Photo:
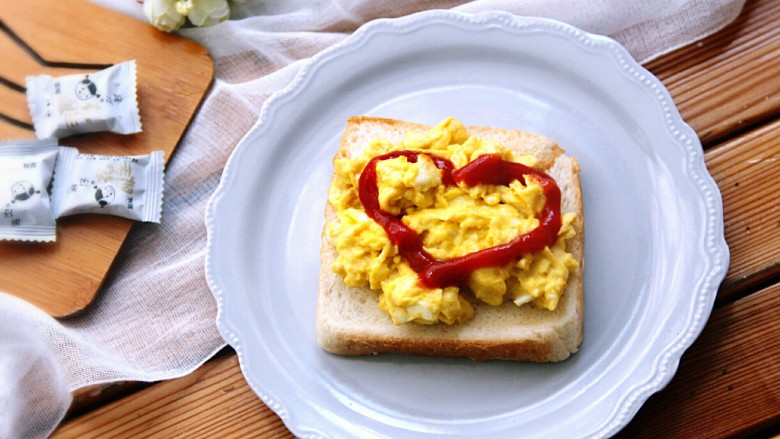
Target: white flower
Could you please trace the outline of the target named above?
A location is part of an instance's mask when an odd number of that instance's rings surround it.
[[[179,13],[176,6],[177,0],[145,0],[143,6],[144,14],[152,25],[161,30],[168,32],[178,29],[185,22],[185,16]]]
[[[188,16],[191,23],[196,26],[209,26],[217,24],[229,18],[230,12],[227,0],[194,0],[194,6]]]
[[[176,8],[177,12],[185,16],[186,16],[190,13],[193,8],[193,0],[178,0],[176,3]]]

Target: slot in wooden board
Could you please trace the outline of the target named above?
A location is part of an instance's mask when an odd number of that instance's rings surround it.
[[[163,150],[167,163],[212,81],[214,67],[205,49],[193,41],[159,31],[147,24],[85,1],[77,3],[52,0],[33,0],[22,2],[9,2],[0,9],[0,50],[5,60],[0,66],[0,139],[35,138],[23,88],[26,76],[40,74],[59,76],[99,70],[100,66],[113,65],[132,59],[136,60],[138,72],[138,96],[143,132],[136,134],[91,133],[60,139],[60,145],[77,147],[81,152],[110,155],[144,155],[157,150]],[[123,218],[92,214],[61,218],[57,223],[57,239],[55,243],[0,242],[0,290],[21,297],[56,317],[69,316],[82,310],[93,300],[134,222]]]

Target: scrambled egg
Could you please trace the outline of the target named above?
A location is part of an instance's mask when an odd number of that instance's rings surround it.
[[[358,197],[358,178],[370,158],[395,150],[409,150],[425,152],[449,159],[458,169],[483,154],[498,154],[504,159],[532,166],[537,162],[533,156],[515,156],[500,143],[469,136],[464,126],[452,117],[423,134],[407,133],[405,140],[395,145],[383,139],[373,140],[360,157],[336,159],[335,177],[329,191],[329,201],[337,212],[338,222],[328,224],[328,232],[339,254],[331,269],[344,278],[346,285],[365,287],[380,291],[379,307],[390,315],[395,324],[414,322],[428,324],[439,322],[450,324],[468,321],[475,314],[471,301],[479,300],[490,305],[499,305],[510,299],[519,307],[528,303],[554,311],[568,279],[569,272],[578,268],[578,262],[565,250],[566,241],[574,237],[573,213],[563,214],[559,238],[553,246],[534,254],[527,254],[504,266],[479,269],[471,274],[465,287],[471,295],[457,287],[425,288],[418,280],[418,275],[399,254],[381,226],[366,215]],[[442,173],[428,156],[420,155],[416,163],[411,163],[403,156],[378,162],[376,167],[380,208],[401,217],[403,221],[420,235],[425,250],[438,259],[448,259],[505,243],[537,227],[545,199],[542,189],[530,178],[526,179],[527,187],[516,180],[509,185],[446,186],[442,184]]]

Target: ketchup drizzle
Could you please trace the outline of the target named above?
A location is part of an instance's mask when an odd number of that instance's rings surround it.
[[[359,178],[359,198],[368,216],[383,227],[392,243],[397,246],[401,255],[406,258],[413,270],[418,273],[421,283],[430,288],[461,285],[475,269],[505,265],[523,254],[536,252],[554,244],[561,226],[560,206],[561,192],[556,182],[547,174],[519,163],[504,161],[496,154],[484,154],[456,171],[450,160],[428,153],[405,150],[391,152],[375,157],[368,162]],[[438,260],[426,251],[417,232],[402,222],[401,218],[382,210],[379,205],[376,167],[378,162],[403,156],[411,163],[416,163],[420,154],[428,156],[443,173],[442,180],[445,185],[465,184],[470,187],[479,184],[508,185],[516,179],[525,185],[525,176],[530,175],[536,178],[543,191],[546,200],[541,214],[540,225],[532,231],[517,237],[507,243],[446,260]]]

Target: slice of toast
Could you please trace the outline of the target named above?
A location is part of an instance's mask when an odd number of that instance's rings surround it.
[[[519,307],[509,301],[498,307],[480,303],[476,304],[474,318],[463,324],[448,325],[443,323],[428,325],[411,323],[395,326],[388,315],[378,308],[378,293],[367,288],[346,286],[343,279],[330,269],[337,256],[337,251],[324,228],[322,235],[321,262],[316,317],[318,344],[328,352],[344,355],[360,355],[392,352],[432,356],[466,357],[478,360],[500,359],[517,361],[550,362],[564,360],[577,350],[582,340],[583,308],[582,274],[584,243],[581,188],[579,178],[579,165],[576,159],[567,155],[555,142],[543,136],[512,130],[483,127],[466,127],[470,135],[498,141],[517,154],[532,154],[540,160],[537,166],[555,179],[562,192],[561,213],[575,212],[578,216],[573,225],[577,235],[568,241],[567,248],[581,267],[570,273],[566,288],[555,311],[549,311],[529,304]],[[395,143],[402,141],[407,131],[426,132],[431,127],[396,120],[354,116],[349,120],[336,157],[353,157],[373,139],[383,138]],[[327,202],[325,213],[326,223],[336,221],[336,210]]]

